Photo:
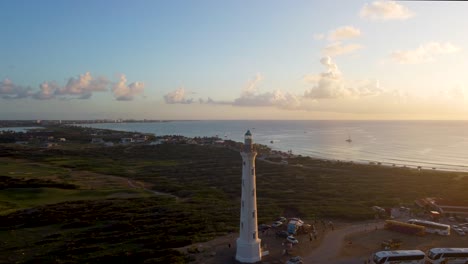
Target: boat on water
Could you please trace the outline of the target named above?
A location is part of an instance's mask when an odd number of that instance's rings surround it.
[[[348,132],[348,139],[345,140],[346,142],[351,143],[352,141],[351,137],[350,136]]]

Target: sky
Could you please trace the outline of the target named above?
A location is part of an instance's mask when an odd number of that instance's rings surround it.
[[[0,33],[0,119],[153,119],[190,120],[194,119],[221,120],[269,119],[342,120],[468,120],[468,1],[344,1],[340,0],[294,1],[261,0],[253,1],[192,1],[54,0],[1,0]]]

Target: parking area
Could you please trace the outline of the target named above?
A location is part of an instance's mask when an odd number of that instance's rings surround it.
[[[290,218],[280,217],[277,219],[273,220],[271,225],[259,225],[259,233],[262,240],[262,246],[264,251],[268,251],[269,255],[264,257],[262,261],[273,263],[285,263],[290,259],[297,256],[302,257],[307,255],[314,249],[318,247],[326,234],[336,228],[334,221],[320,219],[310,220],[304,220],[294,217]],[[300,261],[291,263],[300,263]]]
[[[423,236],[414,236],[383,229],[383,220],[352,223],[333,221],[331,226],[328,221],[303,219],[304,224],[315,225],[316,235],[312,232],[304,233],[300,232],[293,236],[298,242],[294,243],[288,240],[287,224],[281,224],[273,228],[272,224],[278,219],[272,219],[271,223],[267,224],[269,228],[262,228],[259,224],[259,237],[261,241],[263,252],[268,251],[268,255],[262,258],[262,263],[283,264],[295,256],[299,256],[305,259],[304,263],[310,263],[310,259],[316,259],[316,255],[333,255],[333,259],[326,263],[361,263],[373,253],[382,250],[382,242],[392,240],[400,242],[399,249],[418,249],[424,251],[436,247],[463,247],[468,245],[468,237],[454,232],[449,236],[444,236],[432,234],[427,234]],[[237,264],[235,260],[237,233],[233,233],[199,245],[199,252],[193,256],[197,259],[194,263],[214,264],[218,263]],[[328,243],[328,239],[348,229],[351,231],[334,239],[343,242],[339,245],[334,241],[332,252],[321,254],[323,246]],[[452,225],[465,226],[464,223],[452,222],[447,219],[441,219],[441,222],[451,222]],[[327,234],[327,240],[323,240]]]

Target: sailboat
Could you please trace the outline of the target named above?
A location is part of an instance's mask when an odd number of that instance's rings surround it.
[[[351,143],[352,141],[351,137],[350,136],[348,132],[348,139],[345,140],[346,142]]]

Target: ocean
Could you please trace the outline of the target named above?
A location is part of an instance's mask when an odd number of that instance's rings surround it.
[[[361,163],[380,162],[382,165],[416,167],[420,166],[424,169],[431,169],[455,171],[468,171],[468,121],[267,121],[183,121],[132,123],[100,123],[83,125],[90,127],[126,131],[152,133],[156,135],[181,135],[189,137],[217,136],[221,138],[242,142],[243,136],[247,130],[251,130],[255,142],[266,145],[275,150],[287,151],[291,150],[293,154],[298,154],[323,159],[347,161],[352,161]],[[349,137],[352,142],[346,142]]]

